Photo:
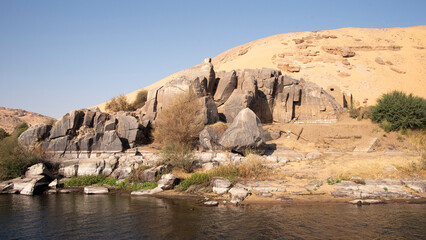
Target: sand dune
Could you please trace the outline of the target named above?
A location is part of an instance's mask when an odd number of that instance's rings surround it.
[[[257,40],[248,43],[231,49],[213,58],[212,62],[216,71],[225,71],[248,68],[270,68],[281,69],[284,74],[314,82],[326,89],[332,88],[352,94],[353,98],[360,103],[375,104],[375,100],[382,94],[394,90],[399,90],[426,98],[426,25],[418,26],[403,28],[374,29],[348,28],[330,30],[280,34]],[[184,70],[167,77],[143,89],[151,89],[162,85],[188,70]],[[135,98],[137,91],[125,95],[131,100]],[[105,102],[97,106],[103,110]]]

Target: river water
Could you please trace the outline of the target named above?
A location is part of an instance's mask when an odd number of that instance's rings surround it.
[[[193,203],[180,200],[159,199],[152,197],[133,197],[125,195],[99,195],[64,194],[60,195],[23,196],[19,195],[0,195],[0,239],[426,239],[426,204],[395,204],[373,205],[359,207],[347,204],[323,204],[290,206],[286,205],[255,205],[244,207],[206,207],[194,205]]]

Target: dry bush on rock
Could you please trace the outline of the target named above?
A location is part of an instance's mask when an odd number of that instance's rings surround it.
[[[185,93],[176,97],[175,101],[160,112],[158,118],[155,123],[154,140],[159,143],[174,142],[192,146],[195,142],[203,128],[203,122],[200,113],[201,106],[195,94],[191,93]]]

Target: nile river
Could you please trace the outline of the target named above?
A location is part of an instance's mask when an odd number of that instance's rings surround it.
[[[0,239],[426,239],[426,204],[396,204],[372,205],[359,207],[347,204],[324,204],[291,206],[287,205],[255,205],[244,207],[209,207],[197,206],[190,202],[179,200],[158,199],[153,197],[132,197],[124,195],[98,195],[65,194],[61,195],[42,195],[33,197],[17,195],[0,195]]]

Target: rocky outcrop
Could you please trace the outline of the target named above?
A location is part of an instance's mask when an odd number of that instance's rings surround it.
[[[264,136],[265,138],[265,132],[262,127],[260,120],[253,111],[248,108],[245,108],[239,113],[230,126],[225,132],[219,142],[224,148],[240,153],[244,153],[247,149],[251,149],[263,153],[266,146]]]
[[[252,109],[263,123],[287,123],[291,121],[314,122],[331,122],[337,120],[338,114],[342,111],[342,107],[318,85],[302,80],[296,80],[287,76],[283,76],[279,70],[265,68],[261,69],[247,69],[236,71],[215,73],[217,87],[211,87],[207,71],[201,71],[202,67],[214,72],[211,63],[205,62],[195,67],[187,70],[161,87],[149,91],[146,105],[142,108],[141,113],[143,121],[153,123],[163,108],[172,102],[174,97],[183,92],[192,91],[200,98],[203,108],[204,124],[210,124],[217,121],[216,110],[219,114],[220,120],[230,123],[242,109],[247,108]],[[206,116],[206,108],[212,117]]]
[[[56,157],[73,158],[89,158],[92,153],[100,154],[103,153],[112,153],[121,152],[126,149],[132,148],[136,146],[148,143],[149,139],[148,135],[150,126],[144,127],[140,118],[134,114],[121,112],[113,114],[109,114],[85,109],[74,111],[64,116],[51,127],[47,125],[39,125],[31,127],[20,136],[19,141],[23,146],[30,147],[40,144],[45,149],[47,153]]]
[[[18,140],[21,145],[29,146],[30,147],[34,147],[35,144],[44,140],[49,136],[52,126],[44,124],[38,124],[40,125],[36,125],[32,126],[24,132],[19,136]]]
[[[408,192],[404,190],[403,182],[401,180],[393,179],[382,179],[380,180],[365,180],[365,184],[358,184],[352,181],[343,181],[335,185],[334,191],[331,192],[332,195],[336,197],[351,197],[363,199],[378,198],[415,198],[420,196]]]

